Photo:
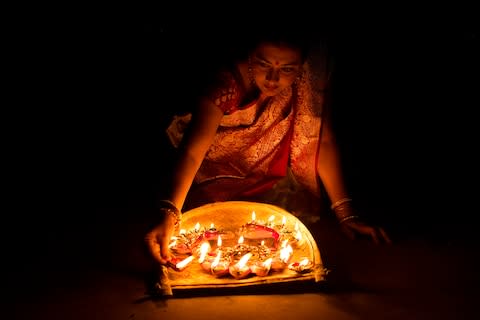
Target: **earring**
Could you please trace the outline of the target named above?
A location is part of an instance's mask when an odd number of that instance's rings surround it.
[[[248,60],[248,77],[250,82],[252,86],[254,86],[256,85],[255,80],[253,74],[253,70],[251,61],[251,57],[249,55]]]
[[[301,82],[303,75],[303,70],[301,70],[298,74],[294,81],[294,84],[297,85]]]

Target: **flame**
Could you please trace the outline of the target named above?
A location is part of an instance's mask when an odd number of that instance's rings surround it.
[[[274,219],[275,221],[275,217],[276,216],[272,215],[268,218],[268,222],[271,223],[273,223]]]
[[[310,262],[308,258],[306,258],[302,259],[299,263],[299,266],[307,266],[309,263]]]
[[[273,260],[272,258],[270,258],[266,259],[263,263],[262,261],[262,266],[266,268],[270,268]]]
[[[219,234],[217,241],[217,246],[220,247],[221,247],[222,243],[222,240],[220,235]]]
[[[256,220],[256,215],[255,211],[252,211],[252,222]]]
[[[194,228],[195,231],[198,232],[200,228],[200,226],[199,222],[197,222]]]
[[[214,228],[214,223],[211,223],[210,228],[210,229],[214,229],[215,227]]]
[[[282,218],[282,225],[285,225],[286,223],[286,218],[284,215]]]
[[[295,238],[297,241],[301,241],[302,239],[302,232],[301,234],[300,230],[297,230],[295,234]]]
[[[213,261],[211,265],[211,267],[212,269],[216,267],[219,264],[221,256],[221,252],[219,251],[217,254],[217,255]]]
[[[242,244],[244,242],[244,238],[243,235],[241,235],[238,240],[238,244]]]
[[[207,254],[210,249],[210,244],[207,242],[203,242],[200,247],[200,256],[198,260],[199,263],[202,263],[204,261]]]
[[[287,246],[280,249],[280,260],[286,263],[290,258],[291,254],[293,253],[293,249],[290,244]]]
[[[261,246],[264,246],[265,245],[265,241],[263,239],[261,242]]]
[[[181,261],[176,264],[176,268],[179,269],[181,269],[187,266],[194,258],[194,256],[192,255],[188,257]]]
[[[187,233],[186,229],[180,229],[179,234],[181,235],[185,235]]]
[[[252,252],[251,254],[250,252],[246,254],[236,263],[236,267],[239,269],[243,268],[251,257],[252,256]]]

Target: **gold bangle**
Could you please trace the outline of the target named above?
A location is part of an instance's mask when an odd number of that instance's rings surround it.
[[[177,226],[180,224],[182,217],[182,215],[180,211],[175,205],[172,201],[168,200],[160,200],[159,202],[166,204],[168,205],[164,207],[159,208],[168,214],[172,215],[175,219],[175,226]]]
[[[351,198],[343,198],[339,200],[332,204],[330,208],[332,209],[330,210],[333,210],[343,204],[349,202],[353,201],[352,200]]]
[[[360,217],[356,215],[351,215],[349,216],[343,217],[343,218],[339,220],[340,225],[341,224],[346,221],[353,219],[357,219]]]

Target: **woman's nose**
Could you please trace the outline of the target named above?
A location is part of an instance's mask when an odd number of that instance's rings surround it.
[[[266,78],[270,81],[278,81],[279,79],[279,72],[274,69],[270,69],[267,73]]]

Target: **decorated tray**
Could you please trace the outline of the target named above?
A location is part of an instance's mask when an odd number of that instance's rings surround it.
[[[310,232],[299,219],[282,208],[269,204],[241,201],[231,201],[227,202],[218,202],[198,207],[184,213],[181,228],[170,242],[170,248],[176,257],[163,271],[163,286],[172,289],[204,288],[213,287],[233,287],[293,281],[313,281],[318,282],[326,280],[326,272],[316,243]]]

